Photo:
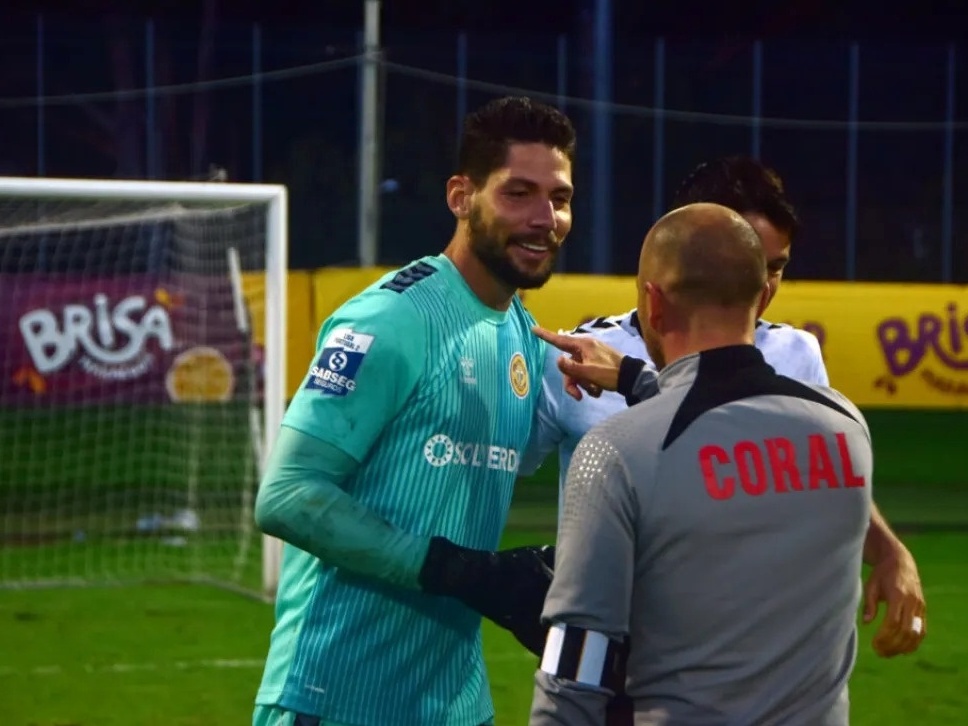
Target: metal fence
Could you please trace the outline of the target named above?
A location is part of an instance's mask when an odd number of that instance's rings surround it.
[[[778,168],[805,222],[790,271],[796,278],[968,282],[968,120],[957,120],[957,99],[968,97],[968,82],[958,47],[941,45],[771,41],[730,44],[649,39],[615,41],[606,59],[594,53],[586,36],[488,34],[400,33],[385,27],[381,56],[380,263],[398,263],[442,248],[453,224],[443,204],[443,183],[452,170],[460,120],[468,110],[497,95],[525,92],[556,104],[571,115],[579,129],[576,223],[563,258],[568,272],[632,272],[642,237],[684,175],[699,162],[721,154],[750,153]],[[204,178],[216,165],[232,180],[284,182],[291,191],[292,266],[310,267],[356,260],[362,33],[354,29],[236,26],[201,23],[191,28],[160,21],[114,20],[88,24],[39,17],[0,28],[0,174],[173,179]]]

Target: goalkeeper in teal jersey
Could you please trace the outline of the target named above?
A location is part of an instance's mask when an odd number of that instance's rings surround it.
[[[544,647],[544,630],[538,619],[551,574],[545,550],[535,547],[496,552],[506,519],[520,457],[527,444],[540,387],[545,350],[529,330],[534,323],[516,295],[517,289],[539,287],[550,277],[558,249],[571,228],[572,164],[576,137],[570,121],[557,110],[519,97],[489,102],[465,121],[457,173],[446,182],[446,201],[458,224],[444,254],[424,258],[388,275],[338,309],[321,327],[314,363],[286,414],[256,501],[258,527],[286,542],[269,653],[254,715],[255,725],[370,726],[476,726],[492,723],[493,711],[481,648],[481,614],[497,622],[537,653]]]

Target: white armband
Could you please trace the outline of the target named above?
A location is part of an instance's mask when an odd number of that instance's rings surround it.
[[[624,686],[626,651],[622,643],[612,640],[603,633],[561,623],[554,623],[549,631],[540,667],[542,671],[555,677],[581,684],[610,689],[614,691]]]

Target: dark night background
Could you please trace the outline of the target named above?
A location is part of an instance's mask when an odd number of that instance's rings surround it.
[[[0,16],[0,174],[171,179],[204,178],[211,164],[226,168],[230,180],[282,182],[291,190],[291,266],[301,268],[353,261],[356,255],[358,66],[363,1],[299,3],[208,0],[125,4],[79,0],[75,2],[7,3]],[[762,117],[843,122],[849,117],[849,44],[860,43],[859,118],[862,122],[931,122],[930,129],[860,129],[857,140],[856,279],[939,281],[941,265],[948,51],[956,43],[953,181],[952,280],[968,283],[968,44],[963,42],[968,14],[960,3],[863,5],[795,0],[737,5],[690,2],[652,3],[613,0],[610,207],[612,272],[632,272],[642,236],[684,173],[713,155],[750,152],[753,85],[753,40],[762,40]],[[443,204],[443,187],[454,157],[459,108],[458,36],[466,33],[467,79],[554,94],[559,81],[558,52],[564,38],[567,97],[594,98],[594,0],[511,2],[385,1],[383,11],[383,178],[394,182],[382,196],[381,263],[398,263],[441,249],[453,224]],[[845,126],[776,128],[762,122],[760,156],[780,170],[805,222],[791,269],[792,277],[838,279],[847,276],[846,251],[848,134]],[[566,270],[591,271],[595,238],[591,222],[592,112],[586,104],[566,105],[580,132],[577,223],[567,247]],[[154,144],[148,144],[145,96],[114,98],[115,90],[144,88],[149,82],[146,22],[153,22],[153,86],[160,87],[239,77],[232,85],[201,91],[189,86],[154,96]],[[653,118],[639,109],[660,105],[667,109],[741,117],[739,124],[665,118],[661,162],[657,178]],[[293,77],[262,79],[260,114],[253,113],[254,27],[258,28],[262,73],[311,64],[323,64]],[[45,97],[97,93],[101,96],[51,100],[43,109],[43,141],[38,140],[38,14],[42,14],[42,74]],[[665,99],[656,102],[655,38],[665,38]],[[472,108],[501,91],[466,91],[466,108]]]

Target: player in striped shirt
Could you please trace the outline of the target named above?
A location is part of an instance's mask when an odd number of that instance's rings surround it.
[[[520,460],[534,416],[544,361],[544,345],[529,332],[534,322],[515,294],[517,289],[540,287],[552,272],[557,251],[570,230],[575,135],[570,121],[556,110],[518,97],[493,101],[470,116],[465,125],[457,174],[447,181],[447,202],[458,223],[444,254],[424,258],[384,278],[342,306],[321,326],[316,359],[287,411],[258,496],[255,515],[262,530],[285,541],[275,625],[253,721],[258,726],[478,726],[491,723],[494,714],[481,648],[481,614],[510,629],[529,649],[540,650],[544,636],[537,618],[551,574],[539,548],[523,548],[495,553],[504,525]],[[529,588],[537,581],[543,585],[529,600]],[[528,622],[514,619],[523,607]]]
[[[747,157],[726,157],[700,165],[686,178],[673,199],[672,209],[699,202],[717,203],[741,214],[759,234],[766,255],[770,301],[778,292],[800,222],[776,172]],[[925,602],[914,557],[892,531],[883,516],[874,505],[865,545],[865,562],[873,567],[865,587],[864,621],[869,622],[876,616],[879,602],[887,601],[887,614],[873,641],[875,650],[884,657],[913,652],[926,634],[926,626],[919,633],[910,630],[911,613],[924,612]],[[621,394],[607,391],[599,397],[583,397],[575,384],[565,380],[557,364],[560,353],[553,347],[549,347],[537,424],[521,467],[522,476],[534,471],[552,450],[558,449],[562,483],[577,442],[593,426],[628,405]],[[808,383],[829,384],[819,344],[814,335],[790,326],[758,320],[754,342],[777,373]],[[643,360],[654,372],[654,365],[649,361],[635,311],[598,320],[577,327],[571,334],[601,341],[623,355]],[[566,367],[576,365],[566,360]]]

